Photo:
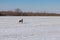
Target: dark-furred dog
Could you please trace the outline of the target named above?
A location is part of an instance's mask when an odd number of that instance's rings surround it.
[[[20,22],[18,23],[23,23],[23,19],[22,19],[18,21]]]

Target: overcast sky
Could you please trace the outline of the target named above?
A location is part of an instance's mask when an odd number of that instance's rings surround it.
[[[17,8],[19,8],[23,11],[28,11],[32,12],[30,11],[35,12],[35,11],[38,12],[44,12],[42,11],[51,12],[55,12],[60,13],[60,0],[0,0],[0,10],[13,10]]]

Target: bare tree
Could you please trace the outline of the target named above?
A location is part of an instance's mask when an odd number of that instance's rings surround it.
[[[15,12],[19,13],[22,12],[21,9],[17,8],[16,10],[15,8]]]
[[[15,12],[22,16],[23,15],[23,11],[22,13],[21,9],[17,8],[16,10],[15,8]]]

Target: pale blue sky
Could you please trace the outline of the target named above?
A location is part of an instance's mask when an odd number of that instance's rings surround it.
[[[0,0],[0,10],[13,10],[17,8],[19,8],[23,11],[32,11],[35,12],[33,11],[40,12],[44,11],[49,12],[55,12],[60,13],[60,0]]]

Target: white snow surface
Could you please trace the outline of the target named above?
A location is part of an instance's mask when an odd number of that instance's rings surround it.
[[[60,40],[60,17],[58,16],[0,16],[0,40]],[[19,20],[22,19],[23,17],[23,23],[19,23]]]

